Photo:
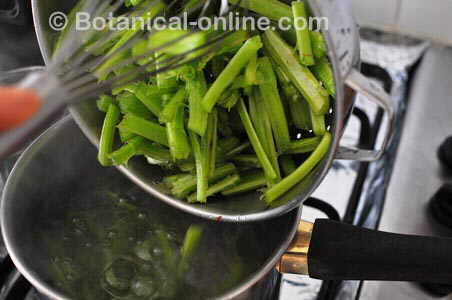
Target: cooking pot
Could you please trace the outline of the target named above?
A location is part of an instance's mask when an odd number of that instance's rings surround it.
[[[343,159],[363,161],[372,161],[380,158],[390,139],[394,121],[394,113],[389,96],[380,88],[373,84],[358,71],[359,63],[359,31],[351,15],[350,3],[345,0],[309,0],[309,4],[314,15],[328,18],[328,30],[323,32],[329,47],[329,56],[333,66],[336,84],[336,90],[337,97],[333,105],[333,120],[331,126],[331,132],[333,136],[332,146],[328,154],[306,178],[269,208],[262,200],[259,193],[251,193],[211,202],[206,205],[190,204],[183,200],[175,199],[166,195],[164,190],[155,189],[155,183],[161,181],[163,174],[160,167],[147,164],[145,160],[140,158],[131,160],[127,166],[122,166],[118,169],[143,189],[176,208],[207,219],[234,222],[243,222],[263,220],[282,215],[296,208],[313,193],[326,175],[334,159]],[[353,106],[356,92],[364,93],[371,102],[375,103],[384,109],[389,120],[381,148],[377,150],[362,150],[338,145],[340,138]],[[47,64],[50,60],[52,46],[58,33],[50,29],[49,18],[52,13],[59,11],[67,13],[75,5],[75,0],[62,1],[52,0],[32,0],[34,20],[40,47]],[[85,101],[78,105],[71,107],[70,111],[79,126],[92,143],[98,145],[104,115],[97,110],[95,101]]]
[[[301,208],[280,217],[265,221],[242,224],[209,221],[177,210],[153,198],[133,184],[113,168],[105,169],[95,162],[95,150],[78,129],[73,120],[67,117],[52,127],[23,153],[13,170],[5,186],[0,213],[3,237],[9,254],[21,273],[40,291],[53,299],[85,299],[86,285],[91,286],[89,292],[96,296],[96,300],[104,299],[108,294],[99,294],[100,279],[88,271],[93,267],[101,266],[106,254],[99,255],[99,250],[103,250],[103,242],[89,238],[92,233],[108,229],[118,216],[110,206],[130,199],[140,199],[143,204],[133,214],[143,215],[159,224],[172,227],[175,235],[183,235],[189,224],[203,223],[210,233],[221,240],[233,236],[234,232],[244,232],[242,239],[238,239],[234,247],[241,248],[239,256],[246,272],[229,286],[195,299],[205,298],[228,299],[272,299],[275,283],[275,265],[280,272],[308,274],[312,277],[327,280],[335,279],[417,281],[439,283],[452,283],[452,239],[399,235],[368,230],[326,220],[317,220],[314,224],[299,222]],[[215,287],[233,272],[228,268],[234,262],[220,258],[221,247],[216,248],[204,238],[199,249],[198,260],[194,260],[192,268],[201,272],[193,280],[205,287]],[[79,278],[78,288],[68,290],[61,285],[61,278],[72,280]],[[64,270],[73,269],[78,272],[55,273],[54,264],[66,262]],[[91,222],[84,221],[83,211],[92,215]],[[84,261],[83,265],[76,265],[80,258]],[[139,242],[137,237],[132,242]]]

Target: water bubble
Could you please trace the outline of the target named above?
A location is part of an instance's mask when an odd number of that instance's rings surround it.
[[[114,231],[110,231],[109,233],[108,231],[108,238],[110,238],[111,239],[116,237],[117,235],[118,234]]]
[[[145,219],[146,217],[147,216],[143,213],[139,213],[138,216],[139,219]]]
[[[162,254],[162,249],[156,247],[156,248],[153,249],[152,252],[154,255],[159,256]]]
[[[88,243],[85,244],[85,247],[90,248],[92,247],[92,244],[88,242]]]

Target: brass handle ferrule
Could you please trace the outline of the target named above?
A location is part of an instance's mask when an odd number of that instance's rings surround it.
[[[301,221],[298,227],[296,235],[293,241],[289,247],[284,255],[282,256],[280,261],[276,268],[279,272],[284,273],[298,274],[305,275],[309,275],[308,264],[308,255],[310,242],[313,229],[314,226],[311,222]]]

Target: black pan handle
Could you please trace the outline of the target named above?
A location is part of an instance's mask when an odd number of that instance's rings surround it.
[[[320,219],[315,222],[308,251],[308,263],[309,275],[314,278],[326,280],[368,280],[391,281],[411,281],[448,284],[452,284],[452,239],[446,238],[428,237],[388,233],[361,228],[346,224],[328,220]]]

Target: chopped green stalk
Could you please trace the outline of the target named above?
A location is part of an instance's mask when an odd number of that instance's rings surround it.
[[[149,37],[148,44],[149,49],[155,49],[161,47],[163,48],[159,52],[172,56],[180,55],[186,53],[195,49],[205,44],[206,40],[206,32],[201,31],[196,33],[180,29],[174,29],[169,28],[158,31],[154,31]],[[188,54],[185,58],[192,58],[197,56],[200,54],[199,50]]]
[[[231,87],[233,90],[238,89],[244,89],[250,86],[246,83],[246,81],[245,76],[241,75],[235,78],[234,82]],[[258,83],[257,81],[256,83]]]
[[[196,201],[202,203],[206,203],[207,201],[208,177],[208,173],[207,158],[204,152],[201,148],[201,144],[200,143],[199,138],[195,133],[189,132],[191,142],[195,159],[196,166],[197,182],[197,186]]]
[[[152,114],[142,102],[133,94],[129,92],[124,92],[117,97],[117,100],[122,114],[133,114],[139,117],[146,119],[152,118]]]
[[[315,63],[311,42],[311,38],[310,38],[308,17],[305,6],[305,2],[292,2],[292,8],[297,38],[297,47],[299,51],[300,60],[303,65],[310,66],[314,65]]]
[[[160,115],[159,121],[162,123],[170,122],[174,121],[176,114],[176,112],[186,98],[186,92],[185,87],[181,87],[178,91],[170,100],[165,106],[162,111]]]
[[[180,198],[184,198],[188,196],[192,192],[196,191],[197,183],[197,177],[193,175],[189,174],[185,175],[177,180],[169,179],[165,181],[170,183],[172,186],[172,192],[176,197]],[[212,176],[208,180],[209,183],[214,183],[221,179],[225,178],[225,177],[236,173],[237,171],[236,167],[231,163],[227,164],[217,168]]]
[[[232,51],[236,51],[238,47],[242,46],[249,38],[250,36],[249,32],[243,30],[239,30],[233,32],[222,40],[220,43],[219,48],[217,55],[220,55],[232,52]]]
[[[112,55],[115,51],[119,49],[124,45],[138,33],[143,26],[144,19],[150,20],[160,13],[166,6],[161,2],[157,2],[149,8],[146,12],[141,15],[142,18],[137,18],[140,20],[134,24],[134,26],[126,31],[122,34],[120,39],[109,51],[106,56]],[[94,74],[99,77],[100,80],[105,80],[109,74],[104,72],[112,67],[116,64],[123,59],[122,54],[117,54],[112,57],[103,63],[100,67],[95,70]]]
[[[260,169],[261,167],[259,160],[256,155],[250,154],[243,154],[241,155],[233,156],[232,161],[238,165],[243,166],[251,167]]]
[[[227,196],[239,194],[244,193],[250,191],[254,191],[266,185],[266,181],[265,174],[261,171],[257,171],[259,172],[253,172],[244,176],[242,176],[240,182],[239,180],[238,184],[231,188],[227,189],[222,192],[222,195]]]
[[[112,97],[108,95],[101,95],[99,99],[97,101],[97,106],[99,110],[100,111],[106,113],[108,111],[110,104],[115,104],[115,99]]]
[[[314,74],[323,84],[326,89],[330,95],[334,98],[336,97],[336,91],[333,71],[330,63],[327,58],[323,58],[318,61],[316,65],[311,68]]]
[[[206,196],[209,197],[221,192],[226,189],[234,185],[241,180],[239,175],[233,175],[226,178],[210,187],[209,188],[206,193]],[[193,194],[188,197],[188,200],[190,203],[199,202],[199,200],[197,200],[197,194]]]
[[[168,71],[164,72],[161,72],[157,73],[156,77],[157,81],[157,85],[159,89],[171,87],[175,87],[175,86],[179,87],[179,83],[175,73],[172,71]],[[165,66],[162,61],[166,59],[165,58],[161,58],[158,62],[156,66],[157,69],[160,69],[165,67]]]
[[[250,116],[252,120],[257,134],[267,155],[272,163],[272,165],[278,176],[277,180],[269,180],[269,185],[280,181],[280,170],[278,162],[278,154],[276,150],[273,133],[272,130],[270,117],[267,109],[264,107],[262,97],[258,89],[254,89],[254,95],[249,95]]]
[[[249,33],[245,31],[239,30],[231,33],[220,41],[211,46],[210,49],[216,49],[216,51],[213,51],[202,57],[199,61],[199,69],[203,69],[211,60],[212,62],[212,69],[215,79],[219,75],[224,68],[225,64],[224,57],[220,57],[225,54],[234,53],[241,47],[244,42],[249,39]]]
[[[286,152],[288,154],[297,154],[308,153],[313,151],[317,148],[320,143],[322,139],[322,137],[318,136],[316,137],[310,138],[306,138],[292,142],[289,148]]]
[[[300,93],[290,81],[290,80],[284,73],[278,65],[276,67],[274,63],[275,70],[285,97],[288,104],[293,125],[299,129],[306,130],[311,130],[310,117],[310,110],[309,105],[302,97]]]
[[[247,41],[234,56],[225,68],[212,85],[205,95],[202,103],[203,107],[206,111],[211,112],[213,108],[217,102],[220,98],[222,93],[232,84],[235,79],[239,74],[246,66],[250,60],[257,52],[262,46],[260,36],[255,36]]]
[[[161,164],[164,163],[168,164],[171,160],[171,156],[170,151],[166,148],[165,148],[160,145],[150,142],[146,140],[144,143],[139,145],[139,151],[140,153],[148,158],[148,161],[151,160],[155,163]]]
[[[129,131],[122,129],[117,130],[119,131],[120,138],[122,143],[126,143],[127,142],[133,138],[137,136],[137,135]]]
[[[285,4],[278,0],[229,0],[229,3],[234,4],[239,4],[243,8],[245,8],[255,12],[260,15],[267,17],[272,20],[278,21],[282,18],[288,18],[292,21],[292,14],[290,6]]]
[[[326,131],[325,116],[326,115],[316,115],[311,112],[311,118],[312,128],[316,136],[323,136]]]
[[[323,36],[321,32],[314,31],[310,31],[310,35],[313,53],[316,59],[320,59],[325,57],[327,53],[327,46]]]
[[[184,277],[186,272],[189,270],[193,257],[197,251],[202,237],[203,231],[203,227],[200,225],[191,225],[187,231],[181,251],[181,259],[179,263],[178,272],[178,277]]]
[[[229,111],[235,106],[237,102],[240,98],[240,93],[236,90],[234,90],[231,94],[231,95],[225,98],[220,100],[218,103],[220,106],[228,110]]]
[[[129,141],[127,144],[123,146],[119,149],[110,154],[110,158],[115,166],[124,165],[122,164],[127,164],[130,159],[136,155],[140,154],[139,149],[140,149],[140,145],[144,143],[145,139],[143,137],[137,136]]]
[[[257,83],[257,54],[255,54],[251,59],[246,68],[245,73],[245,81],[247,85],[253,85]]]
[[[131,114],[127,114],[122,121],[118,126],[120,128],[141,136],[147,139],[155,142],[165,146],[169,146],[166,128],[159,125],[151,121],[149,121]]]
[[[296,170],[296,166],[295,162],[291,156],[289,155],[283,155],[282,157],[281,155],[280,161],[282,169],[285,175],[285,176],[289,176],[291,174]]]
[[[236,155],[241,153],[247,149],[251,146],[250,142],[246,142],[242,144],[229,151],[224,155],[227,157],[232,157]]]
[[[218,136],[217,131],[218,125],[217,127],[218,121],[218,115],[215,109],[209,116],[208,120],[208,124],[206,134],[201,139],[201,145],[207,156],[207,162],[208,176],[210,176],[214,173],[216,162],[216,152]]]
[[[290,79],[295,86],[302,94],[308,102],[315,114],[326,114],[328,111],[330,106],[328,93],[321,85],[309,69],[301,65],[300,64],[293,51],[276,32],[269,30],[264,33],[264,44],[266,49],[274,60],[280,66],[283,71]]]
[[[275,141],[280,152],[284,151],[290,142],[290,138],[287,120],[283,105],[279,94],[276,76],[273,70],[270,59],[266,57],[259,59],[259,69],[265,79],[264,83],[259,85],[265,108],[269,114],[273,131]]]
[[[189,115],[188,128],[199,135],[204,136],[207,127],[208,115],[204,110],[202,106],[202,101],[205,94],[207,90],[207,86],[204,74],[202,71],[197,73],[196,78],[187,82],[187,88],[189,95]]]
[[[146,40],[140,40],[132,49],[132,56],[137,57],[144,55],[149,52],[148,43]],[[137,62],[138,65],[145,65],[151,62],[154,58],[155,57],[151,54],[149,57],[138,59]],[[152,72],[153,71],[155,70],[155,66],[151,64],[148,71]]]
[[[187,177],[193,176],[189,174],[177,174],[175,175],[167,176],[163,178],[163,182],[169,187],[172,187],[177,181],[182,180]],[[196,177],[195,180],[196,182]],[[196,186],[196,183],[195,184]]]
[[[98,159],[102,166],[111,166],[112,162],[109,157],[110,153],[112,152],[114,141],[115,134],[116,130],[116,126],[120,119],[120,111],[118,107],[114,104],[110,104],[109,108],[105,117],[102,129],[101,136],[99,143],[99,148]]]
[[[311,128],[311,111],[308,103],[301,97],[295,97],[295,99],[290,99],[288,100],[291,113],[291,117],[294,124],[298,129],[305,130],[310,130]]]
[[[190,147],[187,135],[185,130],[184,119],[184,108],[182,103],[179,103],[175,110],[175,115],[173,121],[167,123],[167,132],[169,145],[171,154],[174,161],[179,160],[183,160],[188,158],[190,154]]]
[[[143,82],[140,82],[134,86],[131,90],[142,103],[156,116],[159,117],[162,110],[162,98],[163,94],[160,93],[158,87],[149,85]]]
[[[240,100],[237,105],[239,114],[250,141],[250,142],[253,147],[255,152],[266,175],[269,180],[274,180],[278,178],[277,174],[273,167],[271,162],[267,156],[263,147],[257,135],[250,118],[244,103],[243,100]]]
[[[319,145],[316,149],[303,164],[296,169],[293,173],[285,178],[279,183],[268,189],[265,193],[265,200],[269,205],[283,195],[306,177],[325,156],[330,148],[331,140],[331,134],[328,132],[326,132],[322,139],[321,143]]]

